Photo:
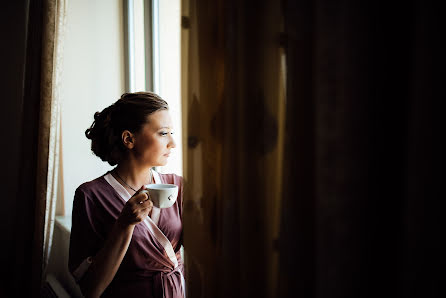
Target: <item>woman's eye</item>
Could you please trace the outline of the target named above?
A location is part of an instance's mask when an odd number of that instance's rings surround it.
[[[165,136],[169,134],[169,132],[160,132],[161,137],[162,136]],[[175,134],[173,133],[175,132],[170,132],[171,135]]]

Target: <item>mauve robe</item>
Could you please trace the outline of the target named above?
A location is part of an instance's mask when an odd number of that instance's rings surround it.
[[[167,255],[165,250],[143,221],[136,225],[126,254],[114,278],[101,297],[150,297],[159,298],[163,297],[170,298],[183,298],[183,293],[181,272],[184,276],[184,268],[180,253],[180,248],[182,244],[182,177],[174,174],[159,174],[162,183],[176,184],[179,188],[177,200],[173,206],[161,210],[157,226],[168,239],[172,245],[178,261],[178,267],[174,270],[174,265]],[[108,174],[83,184],[77,188],[73,202],[72,221],[69,255],[69,270],[72,274],[88,257],[94,257],[104,244],[107,236],[124,206],[125,201],[104,177]]]

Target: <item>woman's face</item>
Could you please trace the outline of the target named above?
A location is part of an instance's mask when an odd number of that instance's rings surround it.
[[[168,110],[160,110],[148,116],[148,120],[137,134],[135,134],[135,144],[132,151],[137,159],[139,159],[143,164],[151,167],[156,166],[162,166],[166,165],[171,149],[177,147],[173,138],[173,131],[172,122]]]

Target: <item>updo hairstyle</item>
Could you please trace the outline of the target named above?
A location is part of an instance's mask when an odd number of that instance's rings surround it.
[[[137,133],[147,121],[148,116],[157,111],[162,110],[168,110],[168,103],[154,93],[150,92],[137,92],[135,93],[124,93],[115,103],[101,111],[94,114],[94,120],[90,128],[85,131],[86,137],[91,140],[91,149],[95,155],[101,158],[101,160],[106,161],[112,166],[118,164],[126,154],[127,150],[122,141],[122,131],[127,130],[133,133]]]

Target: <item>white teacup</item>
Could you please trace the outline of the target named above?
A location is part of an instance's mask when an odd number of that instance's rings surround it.
[[[172,206],[175,202],[177,198],[178,192],[178,186],[173,184],[150,184],[145,186],[146,189],[140,191],[148,193],[149,199],[152,200],[154,206],[160,208],[168,208]]]

